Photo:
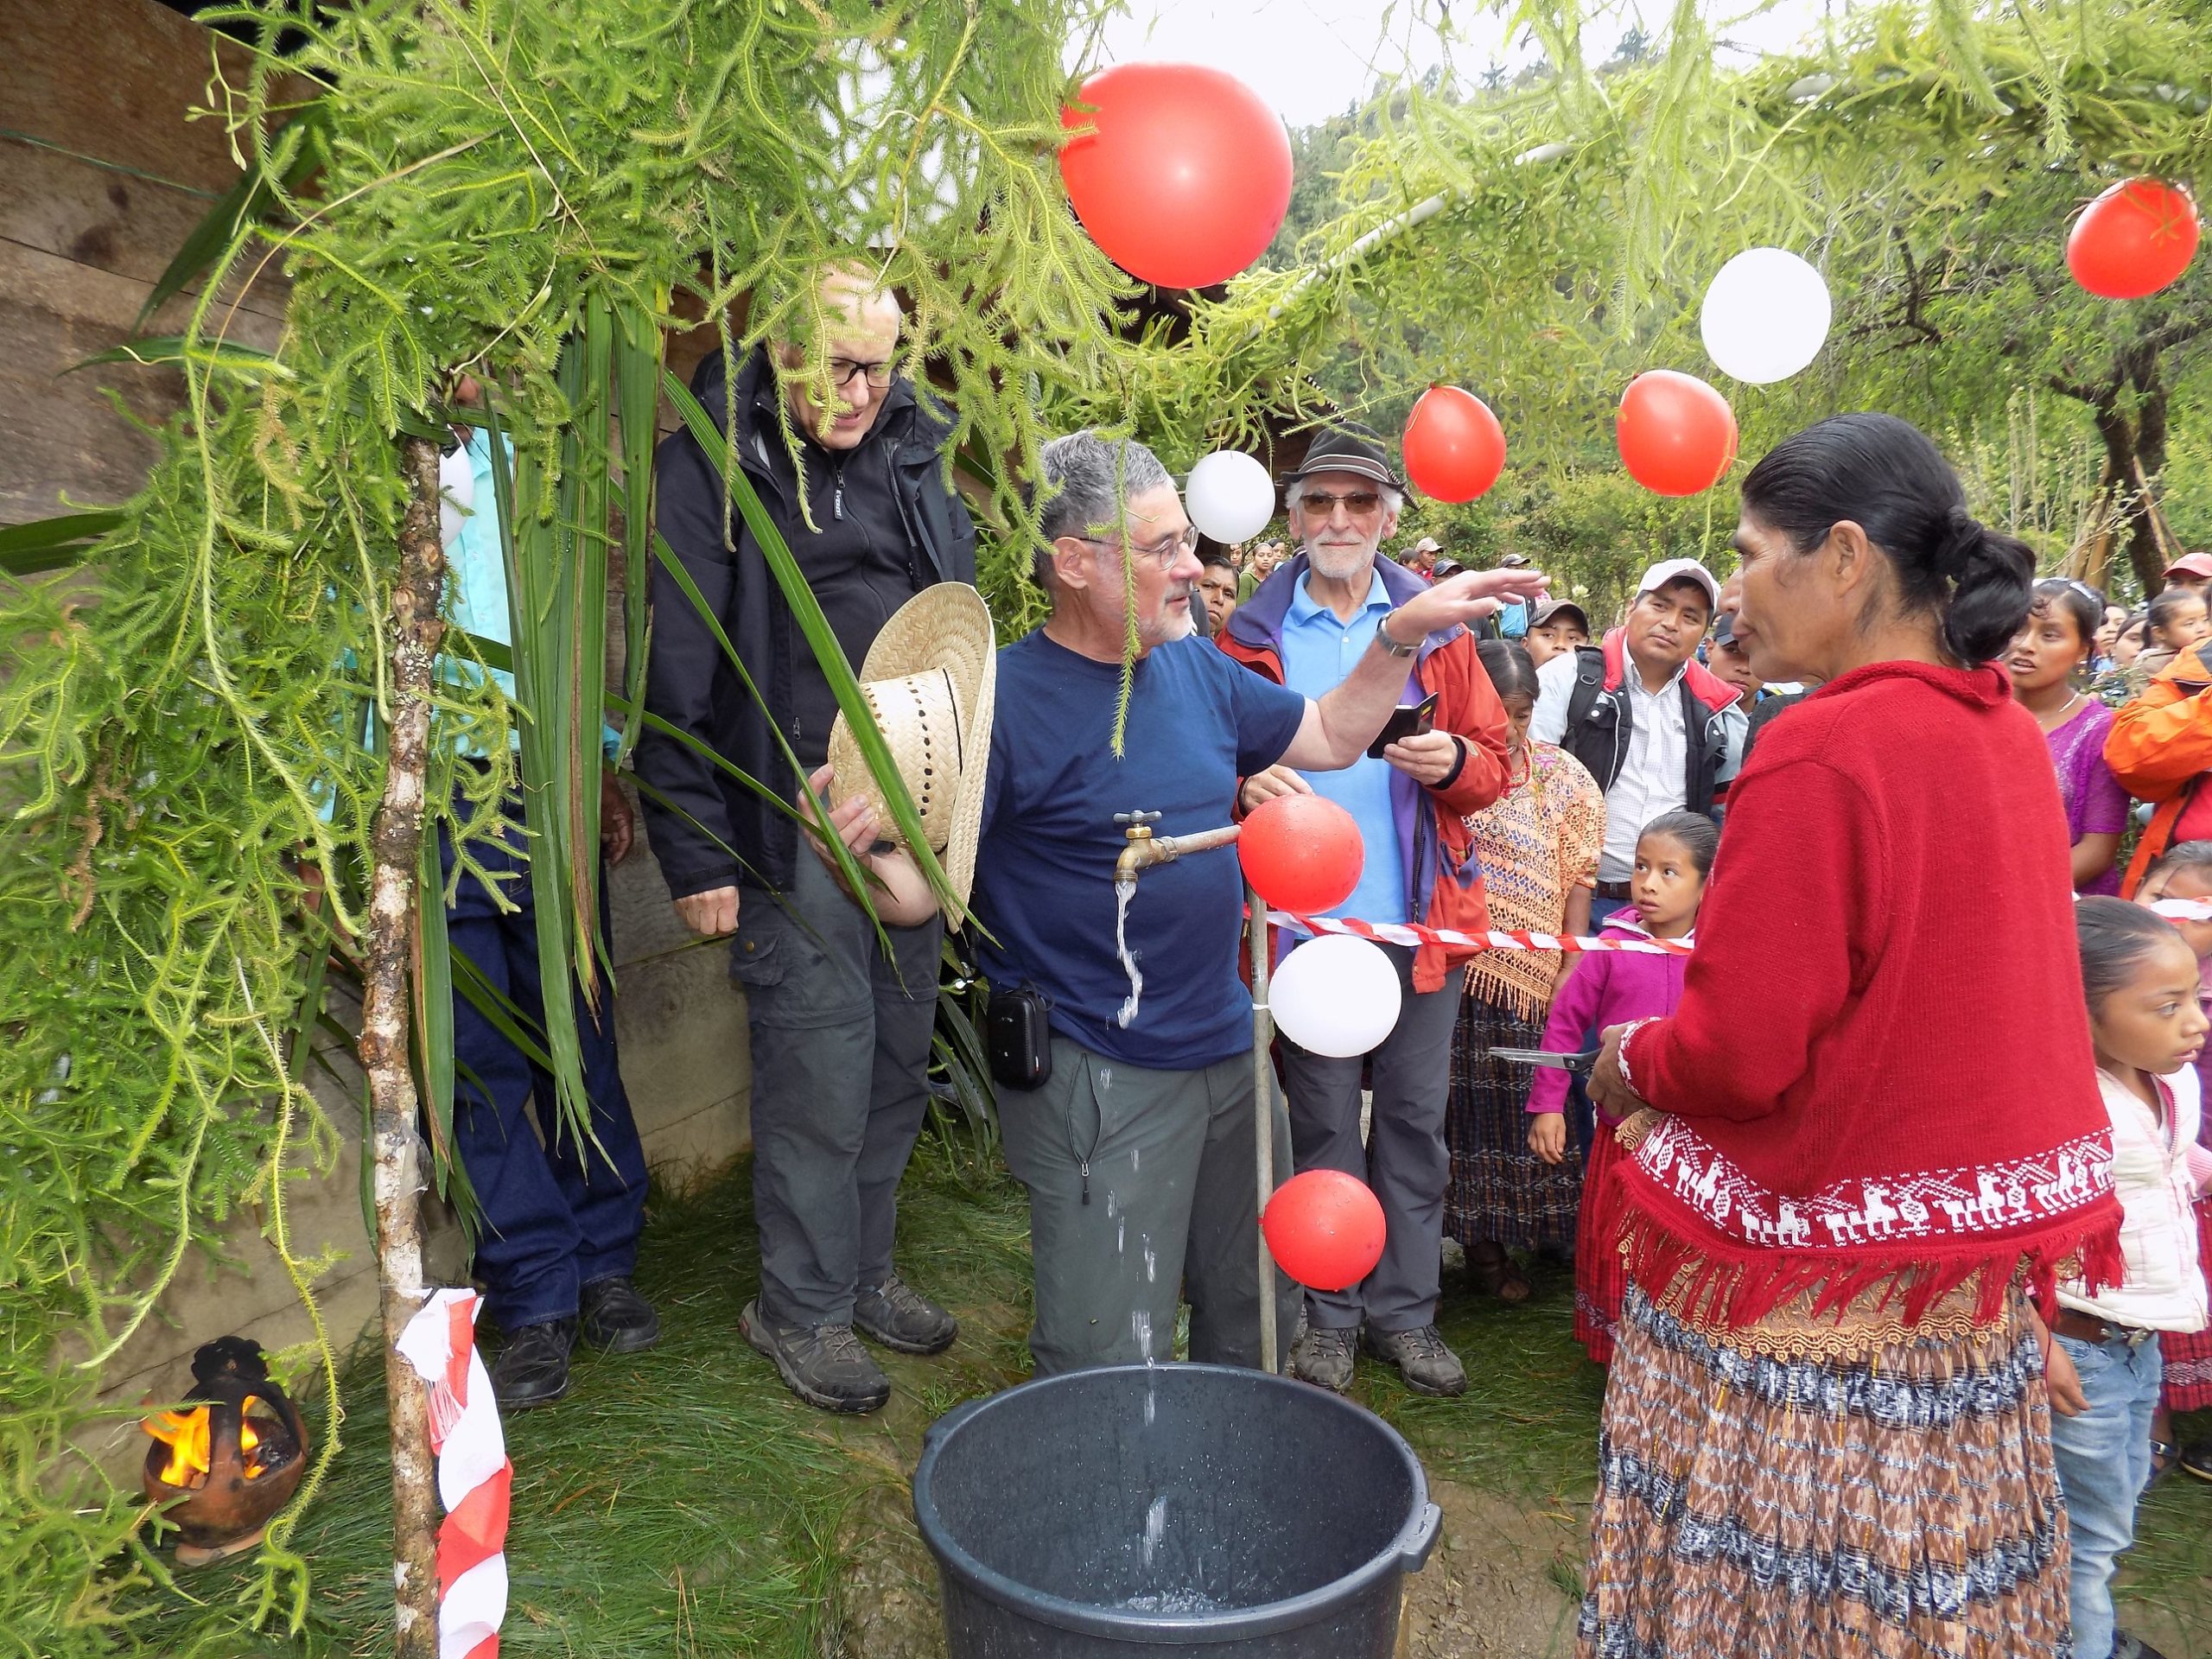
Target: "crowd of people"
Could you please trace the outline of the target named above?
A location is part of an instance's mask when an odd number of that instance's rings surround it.
[[[796,1395],[834,1412],[877,1409],[892,1385],[868,1349],[941,1353],[957,1323],[898,1268],[895,1193],[923,1120],[944,929],[968,922],[992,993],[989,1047],[1007,1161],[1030,1200],[1035,1373],[1172,1357],[1184,1305],[1191,1360],[1280,1364],[1315,1387],[1347,1390],[1363,1351],[1433,1396],[1467,1386],[1436,1321],[1446,1238],[1488,1294],[1527,1300],[1533,1255],[1573,1260],[1575,1332],[1609,1376],[1581,1630],[1586,1653],[1756,1655],[1787,1628],[1796,1652],[1893,1656],[2148,1653],[2113,1628],[2109,1580],[2142,1484],[2171,1463],[2212,1480],[2212,1446],[2176,1447],[2164,1414],[2212,1406],[2199,1181],[2200,961],[2212,943],[2212,652],[2202,602],[2212,557],[2188,555],[2140,618],[2071,579],[2035,580],[2029,549],[1976,523],[1935,445],[1889,416],[1840,415],[1778,444],[1746,474],[1730,580],[1680,555],[1653,563],[1614,620],[1515,559],[1467,571],[1432,540],[1390,556],[1407,493],[1388,444],[1357,425],[1323,428],[1283,484],[1284,537],[1204,555],[1171,474],[1141,443],[1082,431],[1048,442],[1034,484],[1046,623],[995,652],[975,582],[975,531],[943,470],[944,417],[897,369],[899,308],[855,272],[826,276],[831,402],[790,345],[702,365],[694,387],[751,478],[861,678],[950,889],[932,885],[862,775],[827,679],[696,439],[678,432],[658,455],[659,525],[688,580],[657,571],[648,733],[637,754],[652,843],[684,924],[730,944],[752,1030],[757,1292],[734,1317]],[[1462,933],[1504,929],[1688,948],[1584,954],[1387,943],[1402,1012],[1369,1054],[1325,1057],[1279,1038],[1265,1096],[1255,1081],[1236,855],[1217,839],[1132,875],[1122,859],[1135,813],[1166,838],[1218,830],[1281,794],[1331,798],[1360,827],[1365,862],[1340,916]],[[557,1398],[575,1340],[645,1345],[652,1314],[629,1282],[639,1169],[546,1154],[466,1053],[461,1112],[492,1112],[470,1170],[508,1255],[562,1264],[518,1287],[479,1258],[507,1344],[493,1375],[505,1405]],[[1255,1272],[1253,1133],[1266,1113],[1279,1170],[1342,1169],[1370,1185],[1388,1223],[1382,1257],[1361,1283],[1321,1292]],[[530,1169],[530,1205],[499,1210],[502,1162]],[[779,404],[804,440],[802,467],[779,437]],[[1542,1049],[1578,1062],[1534,1067],[1501,1051]]]

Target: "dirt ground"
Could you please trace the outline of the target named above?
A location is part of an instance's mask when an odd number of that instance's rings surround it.
[[[1567,1516],[1525,1510],[1503,1497],[1435,1479],[1430,1493],[1445,1511],[1439,1546],[1422,1572],[1408,1579],[1397,1659],[1548,1659],[1572,1653],[1573,1603],[1566,1587],[1580,1567],[1580,1530]],[[849,1553],[835,1643],[826,1649],[831,1659],[944,1659],[935,1567],[915,1529],[904,1484],[886,1479],[848,1520],[845,1541]]]

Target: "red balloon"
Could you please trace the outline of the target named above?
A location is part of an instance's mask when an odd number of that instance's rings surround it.
[[[1109,67],[1087,79],[1077,96],[1090,109],[1064,108],[1065,129],[1096,128],[1065,145],[1058,156],[1065,188],[1087,232],[1115,264],[1142,280],[1166,287],[1196,288],[1224,282],[1246,268],[1268,246],[1287,211],[1292,184],[1292,155],[1284,123],[1246,85],[1224,71],[1192,64],[1141,62]]]
[[[1294,1176],[1274,1192],[1262,1214],[1262,1224],[1268,1246],[1277,1265],[1293,1280],[1308,1287],[1330,1292],[1343,1290],[1360,1281],[1375,1268],[1384,1249],[1388,1230],[1382,1207],[1371,1190],[1354,1176],[1333,1170],[1315,1169]]]
[[[1357,887],[1363,864],[1363,842],[1357,822],[1347,809],[1318,794],[1272,797],[1246,817],[1238,841],[1239,859],[1247,880],[1268,905],[1304,916],[1325,911],[1343,903]]]
[[[2068,265],[2077,283],[2094,296],[2117,300],[2141,298],[2167,287],[2184,272],[2198,247],[2201,224],[2193,200],[2186,190],[2152,178],[2139,178],[2112,185],[2085,209],[2069,232],[2066,251]]]
[[[1484,402],[1457,386],[1431,386],[1415,404],[1404,429],[1402,444],[1408,476],[1417,487],[1437,500],[1457,503],[1472,500],[1491,488],[1501,474],[1506,456],[1505,437],[1497,416]]]
[[[1618,414],[1618,446],[1627,471],[1641,484],[1663,496],[1688,496],[1711,487],[1724,476],[1735,458],[1739,437],[1736,421],[1727,400],[1702,379],[1676,372],[1656,369],[1636,377],[1625,391]]]

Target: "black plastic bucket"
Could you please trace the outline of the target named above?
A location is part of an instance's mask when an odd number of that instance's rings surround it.
[[[951,1659],[1082,1659],[1147,1646],[1175,1648],[1182,1659],[1265,1655],[1274,1659],[1389,1659],[1395,1644],[1403,1574],[1421,1568],[1433,1545],[1440,1517],[1414,1452],[1390,1427],[1350,1402],[1293,1380],[1221,1366],[1165,1364],[1089,1370],[1032,1382],[954,1409],[931,1428],[912,1487],[919,1529],[940,1565],[944,1612]]]

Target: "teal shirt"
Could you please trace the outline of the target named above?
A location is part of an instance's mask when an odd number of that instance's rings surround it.
[[[1359,883],[1345,903],[1324,914],[1351,917],[1382,924],[1408,921],[1403,861],[1391,798],[1393,769],[1387,761],[1363,755],[1350,768],[1303,773],[1315,792],[1344,807],[1357,821],[1363,841],[1363,863]],[[1281,627],[1281,650],[1285,685],[1316,700],[1341,684],[1371,645],[1376,628],[1393,607],[1379,572],[1374,574],[1363,605],[1348,624],[1309,595],[1310,570],[1300,577]]]
[[[465,515],[459,535],[446,547],[447,568],[444,615],[450,625],[487,640],[512,646],[513,633],[498,513],[489,432],[480,428],[472,429],[466,448],[474,473],[474,503]],[[476,665],[447,658],[443,671],[468,677],[486,671],[512,700],[516,690],[513,674],[502,669],[479,670]],[[620,733],[602,724],[602,750],[610,765],[620,754]],[[518,734],[510,732],[511,747],[518,745]]]

